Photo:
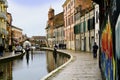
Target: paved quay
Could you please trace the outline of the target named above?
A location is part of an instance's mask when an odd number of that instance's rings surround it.
[[[7,59],[10,59],[21,56],[22,54],[21,53],[17,54],[16,54],[13,52],[4,52],[3,56],[0,56],[0,61]]]
[[[55,72],[55,74],[51,74],[53,75],[49,77],[45,80],[102,80],[102,78],[98,63],[98,58],[96,59],[93,58],[92,53],[88,53],[76,51],[66,50],[60,50],[58,51],[65,52],[66,52],[72,55],[73,57],[72,61],[66,65],[66,66],[59,70],[60,71]]]

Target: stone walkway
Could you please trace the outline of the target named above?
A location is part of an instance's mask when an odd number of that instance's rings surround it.
[[[66,50],[63,50],[66,52],[72,54],[73,58],[72,62],[71,62],[66,66],[64,67],[60,70],[48,78],[46,79],[49,80],[102,80],[101,74],[98,63],[98,59],[93,59],[92,53],[88,53],[80,52],[78,50],[78,52]]]
[[[3,60],[10,58],[13,58],[18,56],[22,54],[20,53],[21,54],[16,54],[13,52],[4,52],[3,56],[0,56],[0,61]]]

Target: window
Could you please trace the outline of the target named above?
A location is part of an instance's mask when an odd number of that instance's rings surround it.
[[[73,0],[71,2],[71,6],[73,6]]]
[[[73,16],[71,16],[71,23],[69,24],[73,24]]]
[[[93,18],[88,20],[88,30],[91,30],[95,28],[95,24],[94,20],[95,22],[94,18],[93,16]]]

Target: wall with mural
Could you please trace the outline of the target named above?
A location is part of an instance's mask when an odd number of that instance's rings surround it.
[[[101,45],[100,48],[100,67],[103,75],[105,79],[106,80],[120,80],[120,7],[119,9],[120,0],[103,0],[103,4],[99,4],[103,6],[101,9],[101,14],[105,16],[102,16],[101,21],[102,23],[100,24],[101,26],[100,44]]]
[[[108,15],[106,19],[104,27],[102,31],[101,40],[101,54],[102,52],[101,59],[102,64],[101,62],[102,70],[106,79],[107,80],[113,80],[113,76],[114,78],[113,74],[115,74],[115,70],[114,67],[115,69],[114,63],[115,65],[115,60],[113,52],[113,42],[112,44],[113,40],[112,35],[113,32],[111,26],[109,15]]]

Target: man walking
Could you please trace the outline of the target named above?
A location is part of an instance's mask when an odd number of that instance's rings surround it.
[[[0,44],[0,56],[4,56],[3,55],[4,48],[2,44]]]
[[[98,46],[96,43],[97,42],[94,42],[93,49],[93,57],[96,58],[97,58],[97,54]]]

